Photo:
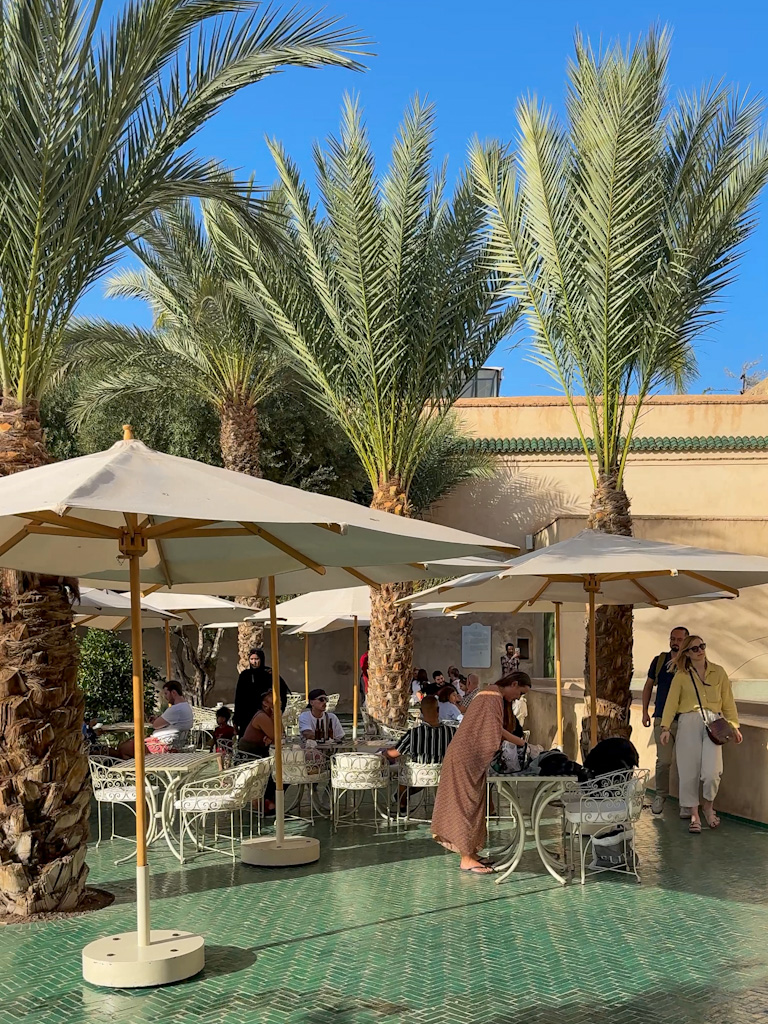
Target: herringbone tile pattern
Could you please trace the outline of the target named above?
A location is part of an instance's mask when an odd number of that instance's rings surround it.
[[[208,853],[182,868],[158,846],[152,850],[153,922],[160,927],[184,927],[204,933],[208,946],[206,971],[200,977],[170,988],[143,992],[94,990],[80,976],[80,950],[92,938],[133,927],[132,866],[112,864],[126,849],[109,843],[90,853],[91,882],[115,891],[116,903],[101,913],[45,924],[0,929],[0,1024],[156,1024],[550,1024],[768,1024],[768,831],[724,819],[721,830],[690,838],[670,805],[666,819],[643,818],[637,835],[644,883],[609,875],[561,890],[528,852],[514,880],[497,888],[491,878],[459,875],[456,861],[430,841],[425,827],[398,834],[355,825],[331,836],[325,823],[314,826],[324,846],[320,864],[278,873],[248,868]]]

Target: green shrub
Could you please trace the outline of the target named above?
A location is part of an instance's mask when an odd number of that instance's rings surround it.
[[[98,629],[90,629],[79,639],[80,657],[78,681],[85,695],[85,719],[90,720],[95,718],[105,722],[133,720],[132,683],[132,659],[131,646],[112,632]],[[152,715],[155,705],[155,682],[162,678],[161,672],[144,658],[144,703],[145,715]]]

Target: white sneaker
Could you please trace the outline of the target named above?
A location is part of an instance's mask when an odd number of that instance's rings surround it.
[[[679,817],[682,819],[689,819],[692,817],[691,808],[687,807],[681,805],[679,809]]]
[[[654,815],[658,815],[662,814],[665,803],[666,798],[664,796],[656,795],[653,800],[651,806],[651,810]]]

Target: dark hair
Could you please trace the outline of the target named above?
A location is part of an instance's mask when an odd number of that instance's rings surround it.
[[[686,637],[690,635],[690,632],[687,627],[683,626],[677,626],[670,630],[670,635],[674,632],[679,631],[684,632]]]
[[[420,705],[422,712],[426,709],[436,710],[438,706],[438,698],[433,695],[427,695],[422,698]]]
[[[178,681],[172,680],[168,680],[163,684],[163,688],[176,693],[181,696],[183,695],[183,690],[181,685]]]
[[[522,687],[532,688],[532,682],[530,676],[525,671],[514,671],[496,681],[495,685],[501,688],[505,688],[515,685]]]
[[[513,641],[507,641],[505,645],[505,649],[511,646],[514,649],[516,645]]]
[[[259,709],[263,710],[264,701],[267,696],[273,697],[273,691],[271,688],[262,692],[258,699],[259,705]]]
[[[229,707],[225,706],[220,706],[222,707],[217,708],[215,713],[217,718],[224,718],[225,721],[229,722],[232,713]]]
[[[428,675],[426,669],[419,669],[417,673],[417,681],[423,683],[428,682]]]
[[[434,670],[432,674],[432,679],[436,679],[438,675],[443,675],[444,677],[444,673],[440,670]]]
[[[452,695],[458,693],[457,689],[451,684],[446,684],[445,686],[441,687],[437,695],[439,702],[443,703],[449,701]]]

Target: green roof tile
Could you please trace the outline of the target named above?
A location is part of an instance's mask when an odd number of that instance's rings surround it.
[[[663,437],[634,437],[630,450],[634,453],[695,453],[741,451],[768,451],[768,436],[715,436]],[[581,442],[578,437],[566,438],[541,437],[537,438],[477,438],[468,442],[476,451],[494,454],[582,454]],[[587,443],[590,451],[594,450],[593,442],[588,438]]]

